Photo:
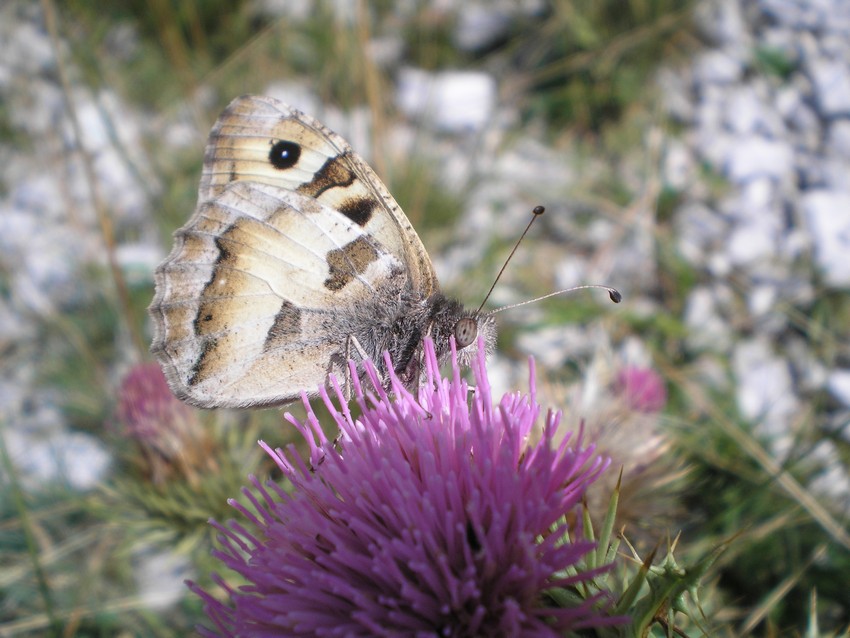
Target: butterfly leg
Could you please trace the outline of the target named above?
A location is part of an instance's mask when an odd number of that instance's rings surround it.
[[[358,364],[370,358],[368,354],[354,335],[349,335],[346,339],[345,354],[345,362],[352,360],[357,362]],[[350,368],[346,363],[345,374],[344,394],[346,401],[350,401],[353,391],[353,387]],[[382,385],[386,383],[386,381],[378,370]]]
[[[352,395],[352,382],[351,378],[352,372],[349,362],[353,359],[353,353],[352,351],[353,345],[352,341],[357,341],[351,334],[346,338],[345,353],[344,357],[345,363],[344,369],[345,373],[343,392],[346,402],[350,402]]]
[[[351,357],[355,351],[359,355],[360,361],[371,359],[370,355],[366,352],[362,345],[354,335],[349,335],[347,341],[347,356]],[[381,384],[384,389],[390,390],[390,378],[389,371],[384,370],[383,359],[374,361],[376,373]],[[354,352],[350,349],[354,348]]]

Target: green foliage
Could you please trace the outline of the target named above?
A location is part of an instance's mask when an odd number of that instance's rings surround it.
[[[405,46],[405,56],[411,64],[419,68],[432,71],[463,66],[467,66],[473,62],[473,56],[460,51],[454,44],[454,31],[456,24],[451,14],[440,15],[428,15],[429,9],[423,6],[420,14],[422,19],[409,21],[405,24],[403,41]]]
[[[550,4],[551,10],[535,29],[528,29],[518,35],[513,45],[518,66],[526,68],[530,93],[527,105],[527,117],[543,116],[553,128],[571,126],[598,133],[606,124],[618,121],[634,103],[645,99],[646,91],[651,89],[650,77],[661,60],[669,61],[677,52],[677,34],[688,29],[692,0],[630,0],[626,2],[611,0],[558,0]]]
[[[38,372],[48,397],[59,397],[59,402],[66,416],[74,425],[85,430],[96,431],[101,429],[112,406],[103,401],[104,392],[109,386],[107,367],[115,362],[119,315],[113,298],[102,292],[91,291],[90,297],[80,299],[77,304],[52,318],[52,322],[44,326],[44,349],[52,354]]]
[[[121,464],[122,471],[111,487],[104,487],[103,498],[97,502],[99,514],[109,523],[120,523],[124,529],[123,540],[127,547],[144,546],[168,548],[190,555],[196,564],[204,564],[216,531],[207,523],[211,518],[222,521],[232,518],[232,510],[227,501],[239,494],[249,474],[268,474],[271,470],[271,464],[257,444],[260,429],[257,420],[238,426],[226,418],[206,418],[205,428],[212,433],[211,446],[206,456],[206,463],[188,475],[177,473],[156,484],[147,475],[144,459],[128,448],[124,453],[125,462]]]
[[[462,216],[465,203],[462,194],[452,192],[445,187],[441,173],[441,167],[432,162],[414,158],[405,163],[400,170],[395,171],[389,180],[388,187],[397,201],[420,234],[427,235],[429,231],[435,231],[445,228]]]
[[[756,47],[754,58],[754,62],[757,69],[764,74],[776,76],[782,80],[787,80],[797,68],[797,64],[787,52],[779,48],[763,47]]]
[[[838,614],[846,624],[848,610],[840,601],[845,600],[844,575],[850,567],[850,552],[836,546],[815,562],[815,555],[821,551],[826,540],[823,529],[751,459],[744,456],[739,447],[729,442],[707,440],[705,436],[700,444],[711,460],[722,454],[723,465],[697,465],[687,504],[694,520],[687,533],[699,534],[703,542],[738,535],[718,567],[726,595],[743,609],[757,609],[764,605],[764,597],[779,583],[788,578],[789,593],[764,613],[774,626],[787,626],[806,614],[808,593],[817,590],[822,607],[831,615]]]
[[[581,636],[595,636],[599,638],[642,638],[648,636],[665,636],[674,630],[678,635],[688,626],[698,629],[698,635],[715,635],[707,624],[701,605],[698,590],[703,579],[724,549],[721,545],[701,556],[689,558],[687,564],[681,564],[675,557],[675,546],[671,545],[661,561],[655,561],[657,550],[642,560],[630,546],[631,560],[620,552],[623,546],[621,537],[614,533],[620,488],[619,483],[610,498],[606,515],[598,530],[594,530],[589,512],[585,509],[582,524],[582,539],[596,543],[596,548],[563,576],[568,577],[590,570],[599,570],[598,575],[588,587],[583,582],[581,587],[554,588],[548,592],[554,607],[571,607],[596,598],[595,606],[616,621],[609,626],[581,632]],[[569,542],[570,537],[567,531],[564,542]]]

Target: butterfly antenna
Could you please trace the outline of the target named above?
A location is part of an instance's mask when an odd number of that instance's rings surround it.
[[[501,307],[489,312],[488,315],[492,315],[500,312],[540,301],[548,298],[562,294],[584,289],[602,289],[607,291],[612,302],[619,303],[622,299],[622,295],[617,289],[602,285],[580,285],[550,293],[533,299]]]
[[[483,307],[492,293],[506,268],[522,241],[537,218],[545,212],[545,208],[541,205],[536,205],[532,211],[533,214],[527,226],[517,241],[496,277],[491,287],[485,296],[481,304],[476,312],[476,316],[480,314]]]

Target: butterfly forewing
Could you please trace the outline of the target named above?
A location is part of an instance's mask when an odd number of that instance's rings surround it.
[[[431,262],[417,234],[390,193],[367,163],[356,154],[344,139],[314,119],[274,99],[260,96],[243,96],[233,101],[217,120],[210,135],[199,192],[199,202],[212,199],[233,181],[241,180],[268,184],[313,197],[356,223],[408,266],[412,286],[427,296],[437,291],[438,286]],[[279,162],[277,166],[268,159],[276,146],[287,142],[297,145],[299,158],[291,167]]]

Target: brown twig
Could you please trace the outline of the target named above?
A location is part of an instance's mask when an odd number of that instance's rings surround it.
[[[78,146],[95,213],[98,221],[105,248],[109,270],[116,289],[118,303],[125,326],[139,355],[148,349],[133,319],[128,289],[116,257],[116,249],[113,224],[101,194],[92,159],[83,144],[83,132],[79,122],[72,94],[71,88],[61,54],[55,6],[51,0],[42,0],[45,21],[56,61],[58,74],[66,103],[68,114]]]

